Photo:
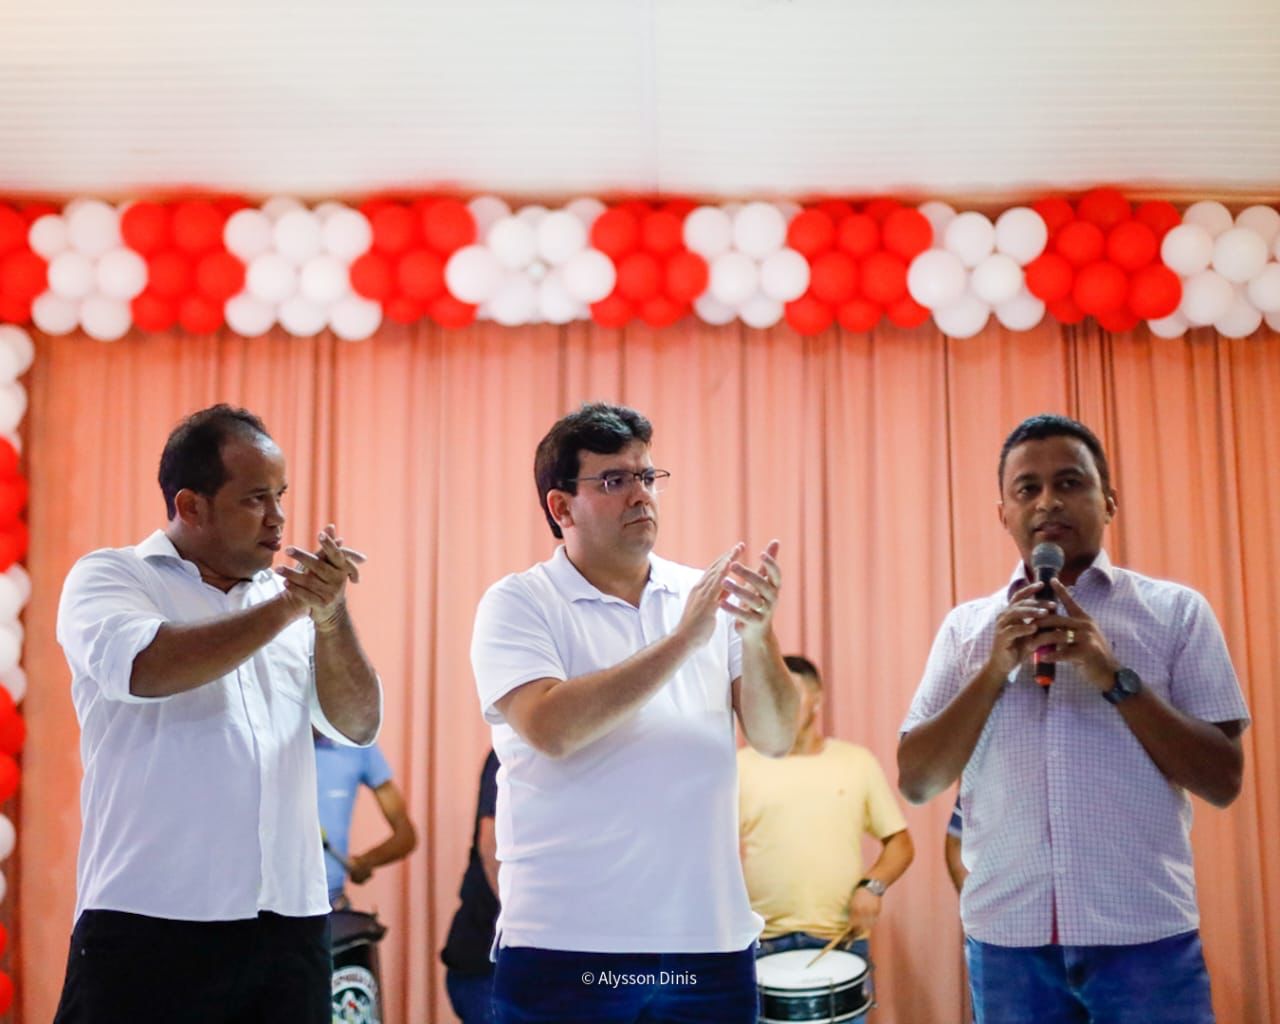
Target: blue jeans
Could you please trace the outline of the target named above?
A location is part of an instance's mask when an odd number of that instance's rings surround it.
[[[493,1024],[494,1019],[492,1003],[493,974],[477,975],[465,974],[449,969],[446,973],[446,988],[452,1008],[463,1024]]]
[[[822,949],[830,941],[804,932],[793,932],[784,934],[768,940],[761,939],[756,952],[757,958],[775,953],[779,953],[797,949]],[[841,944],[838,948],[855,954],[865,960],[869,969],[873,967],[869,953],[869,943],[867,938],[860,938]],[[866,993],[874,999],[874,971],[870,970],[867,978]]]
[[[966,952],[976,1024],[1214,1024],[1209,981],[1198,932],[1194,931],[1149,943],[1130,945],[1003,947],[966,938]]]
[[[495,1024],[755,1024],[758,1015],[753,948],[734,953],[682,954],[612,954],[558,951],[527,947],[501,947],[498,952],[493,995]]]

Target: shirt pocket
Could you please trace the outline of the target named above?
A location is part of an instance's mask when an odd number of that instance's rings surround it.
[[[281,632],[274,641],[261,651],[261,662],[265,669],[266,677],[263,681],[268,692],[305,706],[309,705],[314,676],[313,657],[307,623],[303,620]]]

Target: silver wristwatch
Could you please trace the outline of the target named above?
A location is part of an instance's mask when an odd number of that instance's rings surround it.
[[[879,897],[883,897],[887,891],[887,887],[884,882],[874,878],[864,877],[857,884],[856,888],[866,888],[875,895]]]

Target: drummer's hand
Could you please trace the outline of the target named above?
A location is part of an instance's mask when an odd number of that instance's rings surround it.
[[[879,917],[882,905],[882,897],[878,896],[865,887],[861,887],[855,890],[850,900],[849,931],[853,938],[863,938],[868,936]]]
[[[368,880],[372,874],[372,868],[366,864],[360,856],[352,856],[349,861],[349,876],[352,882],[356,884],[362,884]]]

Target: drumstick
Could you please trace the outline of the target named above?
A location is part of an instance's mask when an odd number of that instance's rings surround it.
[[[806,969],[813,966],[819,960],[849,936],[852,934],[853,929],[851,926],[828,942],[806,965]]]
[[[328,840],[324,830],[322,830],[322,843],[324,851],[337,862],[338,862],[347,874],[351,875],[351,866],[349,861],[345,859],[333,849]]]

